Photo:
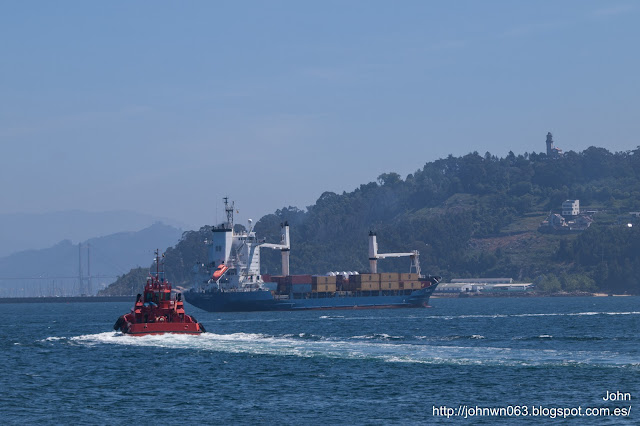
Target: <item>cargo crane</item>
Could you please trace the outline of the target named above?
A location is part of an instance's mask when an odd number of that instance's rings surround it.
[[[369,251],[370,273],[374,274],[377,273],[377,260],[386,258],[409,257],[411,258],[411,263],[410,272],[416,272],[420,277],[419,251],[415,250],[407,253],[388,253],[382,254],[378,253],[377,236],[373,231],[369,231]]]
[[[289,227],[288,222],[285,221],[281,226],[282,231],[281,238],[281,243],[279,244],[264,243],[260,244],[260,248],[265,248],[280,249],[282,257],[282,276],[289,276],[289,262],[290,250]]]

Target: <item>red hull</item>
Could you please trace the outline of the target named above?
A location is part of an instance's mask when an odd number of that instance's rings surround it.
[[[199,323],[142,323],[140,324],[131,324],[128,328],[125,334],[136,335],[138,336],[143,335],[155,335],[168,333],[177,334],[200,334],[203,332]]]
[[[161,276],[159,269],[154,276],[149,277],[144,289],[144,294],[138,294],[134,307],[131,312],[118,318],[114,326],[114,330],[137,336],[169,333],[180,334],[199,334],[206,331],[203,325],[197,322],[195,318],[185,313],[184,308],[184,303],[180,294],[172,294],[170,283]],[[159,265],[159,256],[156,250],[156,261]]]
[[[142,303],[142,298],[139,297],[131,313],[119,317],[114,326],[114,330],[123,332],[125,334],[135,335],[162,334],[166,333],[183,334],[199,334],[205,332],[204,326],[198,322],[191,316],[184,313],[183,303],[181,299],[160,301],[157,307],[154,303]],[[169,292],[166,296],[170,296]]]

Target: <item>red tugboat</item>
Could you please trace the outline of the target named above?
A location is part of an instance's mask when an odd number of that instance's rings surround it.
[[[156,274],[148,277],[144,290],[144,295],[138,294],[134,307],[131,312],[119,317],[114,326],[114,330],[119,330],[126,334],[135,335],[162,334],[166,333],[183,334],[200,334],[206,331],[203,325],[197,322],[195,318],[185,313],[182,296],[179,292],[174,299],[171,295],[171,284],[164,277],[164,271],[160,270],[158,251],[156,249]]]

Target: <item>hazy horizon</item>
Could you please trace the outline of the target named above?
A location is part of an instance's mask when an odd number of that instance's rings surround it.
[[[69,240],[74,244],[83,243],[90,239],[103,237],[125,232],[136,232],[150,227],[155,223],[162,223],[182,231],[188,230],[185,225],[165,217],[142,214],[131,211],[123,211],[90,212],[79,210],[33,213],[0,213],[0,258],[27,250],[38,250],[52,247],[65,240]]]

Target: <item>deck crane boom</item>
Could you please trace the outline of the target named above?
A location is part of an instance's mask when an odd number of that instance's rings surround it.
[[[377,260],[386,258],[409,257],[411,258],[411,271],[415,270],[415,271],[420,277],[419,251],[415,250],[411,252],[403,253],[386,253],[382,254],[378,252],[377,237],[375,232],[371,231],[369,233],[369,251],[370,273],[377,273]]]
[[[260,248],[268,248],[277,249],[281,250],[282,260],[282,276],[289,276],[289,260],[290,250],[289,227],[288,222],[281,223],[281,243],[279,244],[264,243],[260,244]]]

